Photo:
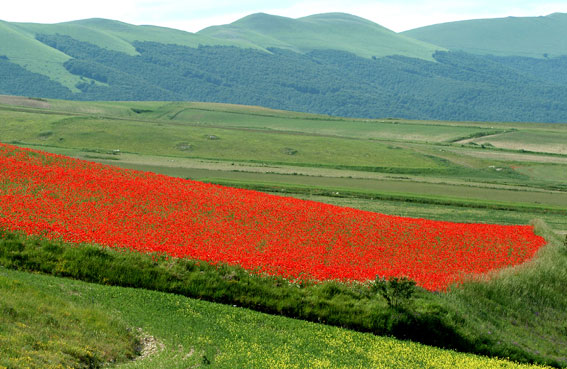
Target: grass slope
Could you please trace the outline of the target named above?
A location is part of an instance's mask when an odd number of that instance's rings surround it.
[[[443,50],[443,48],[402,36],[379,25],[365,19],[344,13],[331,13],[321,14],[295,19],[260,13],[250,15],[228,25],[209,27],[197,33],[221,39],[234,40],[241,40],[266,49],[272,47],[290,49],[297,52],[304,52],[329,49],[347,51],[363,57],[381,57],[391,55],[401,55],[423,59],[432,60],[432,54],[437,50]]]
[[[34,34],[22,29],[16,25],[8,22],[0,21],[0,37],[2,41],[0,44],[0,55],[6,56],[9,60],[21,66],[29,71],[45,75],[73,91],[78,91],[74,85],[80,81],[79,77],[70,73],[64,68],[63,63],[72,58],[67,55],[36,40]]]
[[[90,43],[106,49],[122,52],[131,55],[138,55],[132,43],[136,41],[147,41],[180,45],[194,47],[201,45],[238,45],[238,43],[228,40],[217,40],[206,36],[170,28],[146,25],[134,25],[114,20],[98,18],[87,19],[53,24],[16,23],[17,26],[33,34],[57,34],[66,35],[78,40]]]
[[[496,339],[490,344],[501,345],[504,340],[523,351],[546,356],[561,346],[567,347],[567,300],[560,290],[567,280],[567,237],[560,237],[549,230],[545,224],[535,222],[536,230],[548,240],[548,246],[540,250],[537,257],[523,265],[500,272],[498,277],[491,280],[468,284],[453,290],[445,297],[448,304],[452,305],[466,317],[465,330],[471,329],[483,331]],[[561,353],[551,354],[560,366],[567,367],[567,350],[560,349]]]
[[[507,56],[521,56],[537,58],[552,57],[567,55],[567,43],[564,36],[567,32],[567,14],[561,13],[555,13],[544,17],[513,17],[490,19],[482,19],[443,23],[419,28],[403,32],[403,35],[441,46],[451,50],[460,50],[477,54],[489,54]]]
[[[80,92],[75,86],[82,81],[91,82],[88,78],[82,78],[66,70],[63,65],[71,57],[36,40],[36,34],[55,34],[66,35],[78,40],[91,43],[105,49],[112,50],[132,55],[138,55],[132,43],[136,41],[150,41],[194,47],[201,45],[226,45],[239,46],[239,43],[221,39],[213,39],[209,37],[178,30],[154,26],[138,26],[112,20],[95,18],[54,24],[20,23],[0,21],[0,38],[2,42],[0,46],[0,55],[4,55],[11,61],[32,72],[41,74],[46,76],[75,92]]]
[[[97,285],[66,279],[12,271],[0,268],[0,280],[7,286],[19,286],[11,295],[20,295],[24,291],[33,291],[48,299],[59,300],[87,311],[94,308],[113,312],[114,319],[119,319],[133,327],[139,327],[154,340],[154,350],[143,359],[113,366],[119,368],[176,368],[199,367],[224,368],[394,368],[422,367],[443,368],[455,367],[478,368],[504,368],[515,369],[540,367],[433,348],[408,341],[402,341],[299,320],[259,313],[246,309],[186,298],[182,296],[145,290]],[[64,351],[64,346],[45,348],[42,353],[56,355]],[[31,365],[15,363],[10,368],[23,368]],[[31,328],[36,326],[34,320],[24,320]],[[98,368],[96,363],[88,368]]]
[[[70,299],[70,292],[55,294],[47,292],[42,288],[26,282],[24,278],[18,278],[15,274],[0,270],[0,368],[43,368],[47,369],[66,368],[97,368],[108,362],[114,363],[131,359],[135,356],[139,343],[133,330],[127,327],[121,319],[114,316],[99,304],[77,304]]]

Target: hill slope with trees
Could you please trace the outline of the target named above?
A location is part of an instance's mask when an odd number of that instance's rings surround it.
[[[135,26],[115,21],[94,19],[50,25],[0,22],[0,34],[5,41],[0,47],[0,94],[80,100],[185,100],[257,105],[273,108],[352,117],[378,118],[393,117],[416,119],[498,121],[567,122],[567,77],[567,56],[536,58],[517,56],[476,55],[459,51],[446,51],[395,33],[364,19],[344,14],[324,14],[296,19],[257,14],[242,19],[228,26],[210,28],[196,34],[152,26]],[[334,28],[341,30],[328,39],[322,37]],[[349,28],[354,30],[349,36],[341,37]],[[297,34],[305,34],[303,39],[296,38]]]

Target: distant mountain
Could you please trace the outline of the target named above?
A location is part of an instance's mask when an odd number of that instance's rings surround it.
[[[368,20],[344,13],[335,13],[319,14],[297,19],[288,18],[260,13],[256,13],[228,25],[209,27],[197,33],[201,35],[205,35],[220,39],[245,42],[250,45],[265,49],[272,48],[279,48],[304,53],[315,50],[335,50],[346,51],[362,57],[381,57],[395,55],[400,55],[428,60],[432,60],[432,54],[436,51],[444,48],[423,42],[401,35]]]
[[[445,47],[450,50],[458,50],[478,54],[489,54],[503,56],[518,56],[538,58],[549,58],[567,55],[567,13],[555,13],[547,16],[537,17],[513,17],[490,19],[481,19],[461,21],[432,25],[411,30],[401,33],[406,36]]]
[[[342,116],[375,118],[390,117],[421,119],[502,121],[567,122],[567,56],[533,58],[518,56],[477,55],[460,51],[451,51],[398,34],[365,19],[341,13],[330,13],[295,19],[255,13],[229,25],[208,28],[196,34],[162,27],[138,26],[106,19],[91,19],[55,24],[10,23],[0,21],[0,94],[80,100],[185,100],[232,103]]]

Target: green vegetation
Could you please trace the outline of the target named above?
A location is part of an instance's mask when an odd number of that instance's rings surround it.
[[[141,327],[148,336],[145,358],[115,366],[119,368],[161,368],[165,369],[198,368],[233,368],[252,367],[262,369],[282,368],[386,368],[399,369],[413,367],[452,368],[456,366],[463,368],[486,368],[527,369],[536,367],[432,348],[407,341],[401,341],[293,319],[259,313],[245,309],[190,299],[176,295],[144,290],[95,285],[72,280],[12,271],[0,268],[0,278],[36,289],[46,295],[71,301],[76,305],[90,308],[94,302],[134,327]]]
[[[304,55],[282,49],[271,49],[271,54],[256,50],[231,47],[201,47],[197,49],[189,47],[148,42],[133,43],[141,56],[135,57],[98,48],[93,45],[62,36],[38,35],[39,40],[73,57],[65,66],[72,73],[106,83],[109,87],[85,83],[78,85],[85,99],[168,100],[185,99],[203,101],[220,101],[347,116],[368,117],[400,116],[414,118],[485,120],[564,121],[565,113],[561,100],[567,93],[565,86],[549,86],[534,79],[526,81],[524,75],[502,64],[469,54],[440,52],[434,54],[435,62],[398,56],[379,58],[375,60],[363,58],[342,51],[316,50]],[[541,109],[541,106],[553,106],[553,109]],[[407,89],[411,87],[412,94],[408,94]],[[430,98],[435,90],[435,99]]]
[[[87,306],[73,302],[68,296],[82,292],[69,290],[57,295],[46,293],[42,288],[26,282],[24,278],[14,278],[12,274],[0,269],[0,368],[98,368],[107,363],[116,363],[132,359],[137,353],[139,343],[135,332],[128,328],[121,319],[108,313],[101,305],[92,303]]]
[[[165,28],[133,25],[105,19],[91,19],[50,25],[0,22],[0,37],[5,40],[0,47],[0,77],[0,93],[16,95],[82,100],[117,100],[204,101],[256,105],[274,108],[353,117],[501,121],[566,122],[567,111],[564,102],[567,98],[567,57],[529,58],[518,56],[475,55],[456,50],[451,51],[391,31],[369,21],[351,15],[332,13],[292,19],[261,14],[251,15],[229,25],[208,28],[196,34]],[[540,41],[533,44],[548,46],[547,39],[522,23],[521,27]],[[563,24],[562,14],[548,18],[553,24]],[[463,132],[462,138],[476,137],[477,132]],[[394,129],[390,134],[397,136],[405,133]],[[538,25],[540,32],[550,32],[548,28]],[[136,114],[152,115],[143,109]]]
[[[87,42],[103,48],[132,55],[138,55],[132,43],[136,41],[147,41],[181,45],[191,47],[197,47],[201,45],[239,45],[239,41],[230,41],[210,38],[206,36],[168,28],[144,25],[138,26],[113,20],[93,18],[82,20],[53,24],[14,23],[17,28],[33,35],[42,34],[63,34],[68,35],[80,41]]]
[[[472,53],[479,54],[508,55],[521,56],[535,58],[550,58],[567,55],[567,47],[562,36],[567,32],[567,14],[556,13],[543,17],[513,17],[490,19],[482,19],[452,22],[433,25],[402,32],[403,35],[441,46],[451,50],[461,50]]]
[[[197,47],[201,45],[239,45],[239,43],[218,39],[212,39],[206,36],[177,30],[151,26],[136,26],[121,22],[103,19],[86,19],[84,20],[54,24],[14,23],[0,21],[0,32],[3,41],[0,47],[0,55],[4,55],[11,61],[31,72],[47,76],[54,81],[74,92],[79,92],[75,85],[82,82],[90,82],[92,81],[71,73],[62,65],[72,57],[36,40],[36,34],[64,34],[84,42],[88,42],[103,48],[131,55],[138,55],[132,41],[147,41],[176,44],[191,47]],[[60,93],[59,97],[66,97]]]
[[[567,244],[562,237],[557,236],[541,223],[536,223],[537,231],[548,239],[549,245],[541,250],[534,260],[518,267],[502,271],[498,276],[484,283],[483,279],[477,283],[466,284],[461,288],[454,288],[446,297],[448,303],[466,317],[463,330],[473,329],[484,332],[496,339],[486,345],[501,345],[504,341],[503,337],[516,348],[538,355],[552,352],[557,345],[562,345],[567,327],[567,300],[560,290],[567,280]],[[567,365],[567,356],[564,352],[558,355],[551,354],[563,367]]]
[[[0,20],[0,33],[2,36],[2,45],[0,45],[0,55],[7,57],[0,65],[0,70],[5,70],[9,68],[20,73],[10,75],[10,77],[16,76],[25,77],[20,82],[23,86],[27,83],[33,82],[33,77],[37,78],[37,74],[47,77],[51,80],[51,89],[65,97],[64,93],[69,93],[70,90],[77,91],[75,85],[80,82],[80,77],[72,74],[64,68],[63,64],[71,57],[36,40],[34,34],[20,30],[16,25],[6,22]],[[15,81],[11,78],[2,78],[2,85],[3,89],[10,87],[14,88]],[[45,84],[37,88],[46,88]],[[20,69],[15,67],[20,65]]]
[[[405,293],[406,289],[386,284],[383,294],[367,285],[347,285],[333,282],[292,284],[279,278],[252,275],[239,268],[220,265],[216,266],[189,260],[174,260],[158,255],[151,255],[86,245],[78,246],[5,232],[0,239],[0,265],[10,268],[66,276],[97,283],[142,288],[179,294],[317,322],[414,340],[433,345],[489,355],[494,355],[524,362],[537,362],[560,366],[566,366],[567,345],[550,343],[559,342],[566,328],[557,325],[557,321],[567,321],[566,299],[561,292],[566,278],[567,253],[563,244],[542,225],[538,225],[549,238],[550,243],[540,254],[539,258],[529,264],[505,271],[487,281],[469,282],[446,293],[434,294],[419,290],[412,294]],[[534,329],[539,333],[535,336],[531,334]]]
[[[437,50],[443,50],[443,48],[403,36],[365,19],[348,14],[338,13],[319,14],[296,19],[260,13],[247,16],[228,25],[209,27],[197,33],[201,35],[205,35],[224,40],[240,40],[254,46],[266,49],[274,48],[287,49],[303,53],[315,50],[342,50],[367,58],[394,55],[401,55],[428,60],[432,60],[432,54]]]
[[[73,117],[68,117],[58,120],[52,118],[39,124],[28,120],[28,125],[21,121],[7,122],[6,133],[2,138],[8,142],[17,141],[72,148],[95,148],[109,152],[113,150],[130,153],[141,153],[173,157],[182,156],[198,158],[246,161],[260,161],[257,154],[262,152],[261,161],[267,162],[314,166],[378,168],[382,167],[397,168],[401,171],[416,171],[443,169],[443,165],[427,157],[402,150],[391,149],[387,145],[366,140],[359,140],[288,134],[273,134],[246,130],[209,128],[204,133],[203,128],[172,123],[167,124],[163,129],[157,129],[156,125],[143,122],[117,121],[113,119]],[[291,146],[296,152],[292,154],[287,149]]]
[[[397,120],[351,120],[336,118],[328,116],[295,116],[288,114],[269,115],[269,111],[259,112],[253,116],[249,114],[250,110],[246,111],[235,111],[228,106],[222,110],[208,106],[178,104],[179,108],[174,117],[170,115],[172,119],[179,121],[194,122],[204,125],[228,125],[234,127],[268,129],[282,131],[293,131],[326,136],[333,136],[368,139],[425,141],[433,142],[457,141],[465,137],[475,136],[480,137],[503,132],[497,128],[481,128],[472,124],[462,127],[431,123],[426,125],[422,123],[401,122]],[[167,109],[157,109],[154,114],[169,110],[174,110],[174,106],[167,106]]]
[[[45,75],[31,72],[19,65],[11,62],[6,58],[0,55],[0,91],[4,92],[8,92],[15,95],[27,95],[30,90],[30,86],[35,86],[32,88],[38,91],[43,91],[46,93],[38,94],[47,97],[71,98],[70,91],[60,84],[54,81]]]
[[[376,279],[372,287],[373,291],[379,293],[386,301],[389,308],[397,310],[402,310],[410,308],[411,299],[415,293],[416,289],[416,282],[405,277],[400,278],[396,277],[388,279],[376,277]]]

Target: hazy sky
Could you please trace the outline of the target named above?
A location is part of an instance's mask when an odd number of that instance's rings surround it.
[[[92,0],[88,1],[66,0],[4,0],[0,14],[1,21],[51,23],[96,17],[113,19],[135,24],[150,24],[181,29],[194,32],[211,25],[226,24],[252,13],[261,12],[295,18],[319,13],[334,12],[345,12],[366,18],[397,32],[426,25],[457,20],[514,16],[538,16],[558,12],[567,13],[567,0],[374,0],[303,0],[299,1],[247,0],[230,1],[226,0],[166,0],[162,1],[148,0]]]

